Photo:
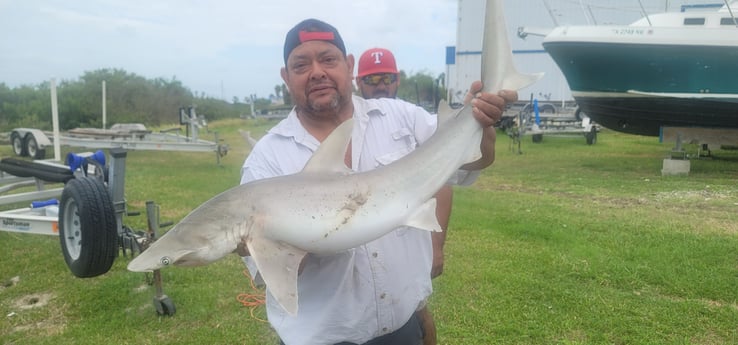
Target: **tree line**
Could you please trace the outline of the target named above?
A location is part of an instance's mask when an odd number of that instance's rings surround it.
[[[120,69],[100,69],[86,72],[77,80],[61,80],[57,86],[58,109],[60,116],[60,129],[65,130],[81,127],[102,128],[102,82],[106,83],[106,109],[108,126],[117,123],[142,123],[148,126],[158,126],[164,124],[179,123],[179,107],[196,106],[197,114],[206,116],[209,121],[252,115],[250,102],[254,102],[254,108],[257,113],[266,111],[275,106],[270,98],[257,98],[253,95],[244,97],[242,102],[236,97],[230,102],[194,93],[174,77],[168,80],[164,78],[149,79]],[[50,83],[46,81],[37,85],[27,85],[11,88],[0,81],[0,132],[6,132],[19,127],[26,127],[51,130],[51,112]],[[435,78],[423,72],[408,76],[401,70],[401,82],[398,97],[420,105],[432,111],[437,106],[438,96],[446,94],[439,82],[442,78]],[[275,85],[276,98],[285,101],[280,107],[291,106],[291,98],[285,84]]]

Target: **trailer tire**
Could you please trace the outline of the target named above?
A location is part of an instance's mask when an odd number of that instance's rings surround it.
[[[71,272],[76,276],[81,278],[94,277],[108,272],[117,255],[117,225],[112,200],[105,185],[99,179],[92,177],[79,177],[68,182],[62,192],[59,217],[59,234],[60,242],[65,261]]]
[[[47,182],[64,183],[74,178],[73,173],[68,169],[16,158],[9,157],[0,160],[0,170],[18,177],[34,177]]]
[[[33,134],[30,133],[26,135],[24,142],[25,142],[25,148],[28,156],[32,157],[34,159],[45,159],[45,149],[39,148],[37,140]]]
[[[587,133],[585,135],[586,142],[588,145],[592,145],[596,143],[597,137],[597,131],[596,127],[592,126],[591,130]]]
[[[176,308],[172,300],[166,295],[160,296],[154,296],[153,303],[156,311],[159,316],[173,316],[176,312]]]
[[[16,155],[20,157],[26,156],[28,155],[23,138],[21,138],[20,134],[16,132],[12,132],[11,137],[11,145],[15,154]]]

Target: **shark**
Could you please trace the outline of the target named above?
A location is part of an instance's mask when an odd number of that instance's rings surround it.
[[[245,243],[269,291],[283,309],[293,315],[297,313],[298,303],[297,277],[301,261],[309,253],[320,255],[335,254],[375,240],[401,226],[409,226],[420,231],[442,231],[435,214],[436,202],[433,196],[461,166],[481,157],[480,144],[484,130],[473,116],[470,105],[455,110],[443,104],[438,111],[438,128],[430,138],[415,150],[392,163],[367,172],[353,172],[344,165],[344,154],[350,141],[354,124],[352,119],[343,122],[323,141],[300,173],[254,181],[231,188],[215,196],[198,207],[131,261],[127,267],[130,271],[145,272],[172,266],[197,266],[210,264],[224,257]],[[523,75],[515,69],[506,30],[501,0],[488,0],[487,5],[483,49],[482,80],[486,91],[517,90],[536,81],[541,75]]]

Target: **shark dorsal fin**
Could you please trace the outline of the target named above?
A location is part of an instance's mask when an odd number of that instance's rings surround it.
[[[350,171],[344,163],[345,153],[351,138],[354,120],[351,118],[342,123],[335,129],[331,133],[320,145],[319,147],[303,168],[303,172],[328,172],[345,173]]]

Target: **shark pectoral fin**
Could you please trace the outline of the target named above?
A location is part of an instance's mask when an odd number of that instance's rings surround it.
[[[249,239],[247,244],[250,254],[254,260],[259,271],[269,291],[286,312],[292,315],[296,315],[298,307],[297,280],[298,272],[301,261],[307,253],[305,251],[287,244],[278,242],[262,237],[258,237],[254,236]]]
[[[405,225],[418,229],[436,232],[441,232],[442,228],[438,222],[436,215],[436,198],[431,198],[419,207],[408,219]]]

